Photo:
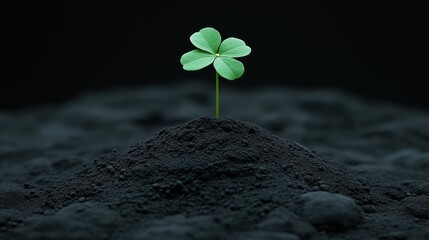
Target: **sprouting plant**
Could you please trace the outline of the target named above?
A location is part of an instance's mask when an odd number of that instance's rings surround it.
[[[191,35],[190,40],[193,45],[198,48],[182,55],[180,61],[183,66],[183,69],[190,71],[199,70],[213,63],[216,74],[216,107],[215,114],[217,119],[219,116],[219,75],[229,80],[234,80],[240,78],[244,72],[244,65],[239,61],[233,58],[243,57],[251,53],[251,48],[246,45],[244,41],[234,37],[230,37],[222,41],[220,33],[215,28],[207,27]]]

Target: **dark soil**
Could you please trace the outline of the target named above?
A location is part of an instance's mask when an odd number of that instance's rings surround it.
[[[264,121],[244,121],[236,117],[221,117],[217,119],[208,115],[187,120],[178,113],[167,122],[166,112],[145,109],[143,115],[135,111],[138,107],[131,90],[76,101],[62,108],[52,107],[35,111],[0,115],[3,122],[11,125],[8,131],[5,127],[2,142],[6,143],[0,150],[2,160],[0,190],[0,239],[164,239],[239,240],[262,239],[429,239],[429,188],[426,152],[428,148],[419,138],[428,140],[427,127],[417,133],[412,127],[406,138],[395,140],[396,130],[389,137],[389,124],[399,119],[404,110],[387,106],[370,106],[349,96],[319,93],[323,101],[313,99],[315,95],[296,94],[291,105],[301,109],[286,122],[280,122],[288,116],[267,116]],[[292,123],[297,117],[307,124],[301,143],[282,135],[289,130],[296,139],[301,126]],[[185,98],[204,104],[211,105],[204,96],[185,91]],[[37,137],[50,136],[45,142],[26,139],[25,131],[32,131]],[[325,116],[331,121],[313,121],[304,112]],[[340,134],[354,129],[360,136],[344,140]],[[350,113],[361,108],[380,115],[366,116]],[[412,112],[414,121],[429,119],[425,113]],[[259,98],[264,109],[273,109],[275,105],[264,106],[268,98]],[[333,111],[349,121],[339,122],[339,117],[328,117]],[[368,125],[362,133],[354,128],[360,124]],[[145,125],[148,138],[138,137]],[[274,105],[280,96],[273,93],[270,100]],[[123,104],[117,108],[104,108],[112,103]],[[332,101],[335,97],[344,99],[342,103]],[[117,126],[119,122],[133,122],[128,125]],[[336,124],[336,129],[329,130],[328,124]],[[389,154],[385,153],[400,148],[400,152]],[[37,127],[22,128],[31,125],[31,119]],[[323,130],[326,134],[325,139],[319,135]],[[336,138],[327,138],[336,131]],[[403,132],[403,125],[395,124]],[[61,120],[52,120],[53,114]],[[265,129],[264,122],[271,121]],[[93,107],[87,105],[94,101]]]

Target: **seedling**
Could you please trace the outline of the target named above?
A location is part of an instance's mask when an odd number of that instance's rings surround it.
[[[207,27],[191,35],[190,40],[193,45],[198,48],[182,55],[180,61],[183,66],[183,69],[190,71],[199,70],[213,63],[216,73],[215,77],[216,83],[216,106],[215,115],[217,119],[219,116],[219,75],[228,80],[234,80],[240,78],[244,72],[244,65],[239,61],[234,58],[236,58],[245,56],[251,53],[251,48],[246,45],[244,41],[237,38],[231,37],[228,38],[223,41],[219,32],[215,28]]]

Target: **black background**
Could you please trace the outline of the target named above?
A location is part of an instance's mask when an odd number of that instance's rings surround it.
[[[252,54],[241,59],[246,68],[244,76],[233,83],[236,89],[274,84],[290,87],[310,88],[315,87],[342,88],[352,93],[375,99],[391,101],[411,107],[428,109],[429,103],[426,84],[429,80],[427,70],[428,62],[427,12],[422,3],[372,1],[367,4],[355,1],[321,1],[293,3],[278,1],[278,3],[262,2],[215,1],[194,3],[159,1],[29,1],[7,0],[1,2],[1,72],[0,108],[5,109],[14,109],[64,101],[84,91],[131,85],[141,86],[184,81],[193,78],[214,82],[214,70],[209,68],[196,72],[184,71],[179,61],[181,55],[194,48],[189,41],[189,36],[203,27],[210,26],[218,29],[224,38],[232,36],[243,39],[252,49]]]

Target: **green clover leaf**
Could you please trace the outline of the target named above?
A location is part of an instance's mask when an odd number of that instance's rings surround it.
[[[216,73],[216,119],[219,115],[219,75],[228,80],[234,80],[240,78],[243,74],[245,69],[243,63],[235,59],[236,58],[246,56],[250,54],[251,48],[245,44],[243,40],[233,37],[229,37],[223,41],[219,32],[215,28],[207,27],[191,35],[190,40],[193,45],[198,48],[181,55],[180,61],[184,70],[192,71],[199,70],[213,63]]]
[[[198,48],[182,55],[180,61],[184,69],[190,71],[199,70],[213,63],[216,71],[223,77],[229,80],[234,80],[242,76],[244,72],[244,65],[239,61],[233,58],[243,57],[251,53],[251,48],[246,45],[244,41],[233,37],[228,38],[221,42],[221,35],[215,28],[207,27],[191,35],[190,40],[193,45]]]

